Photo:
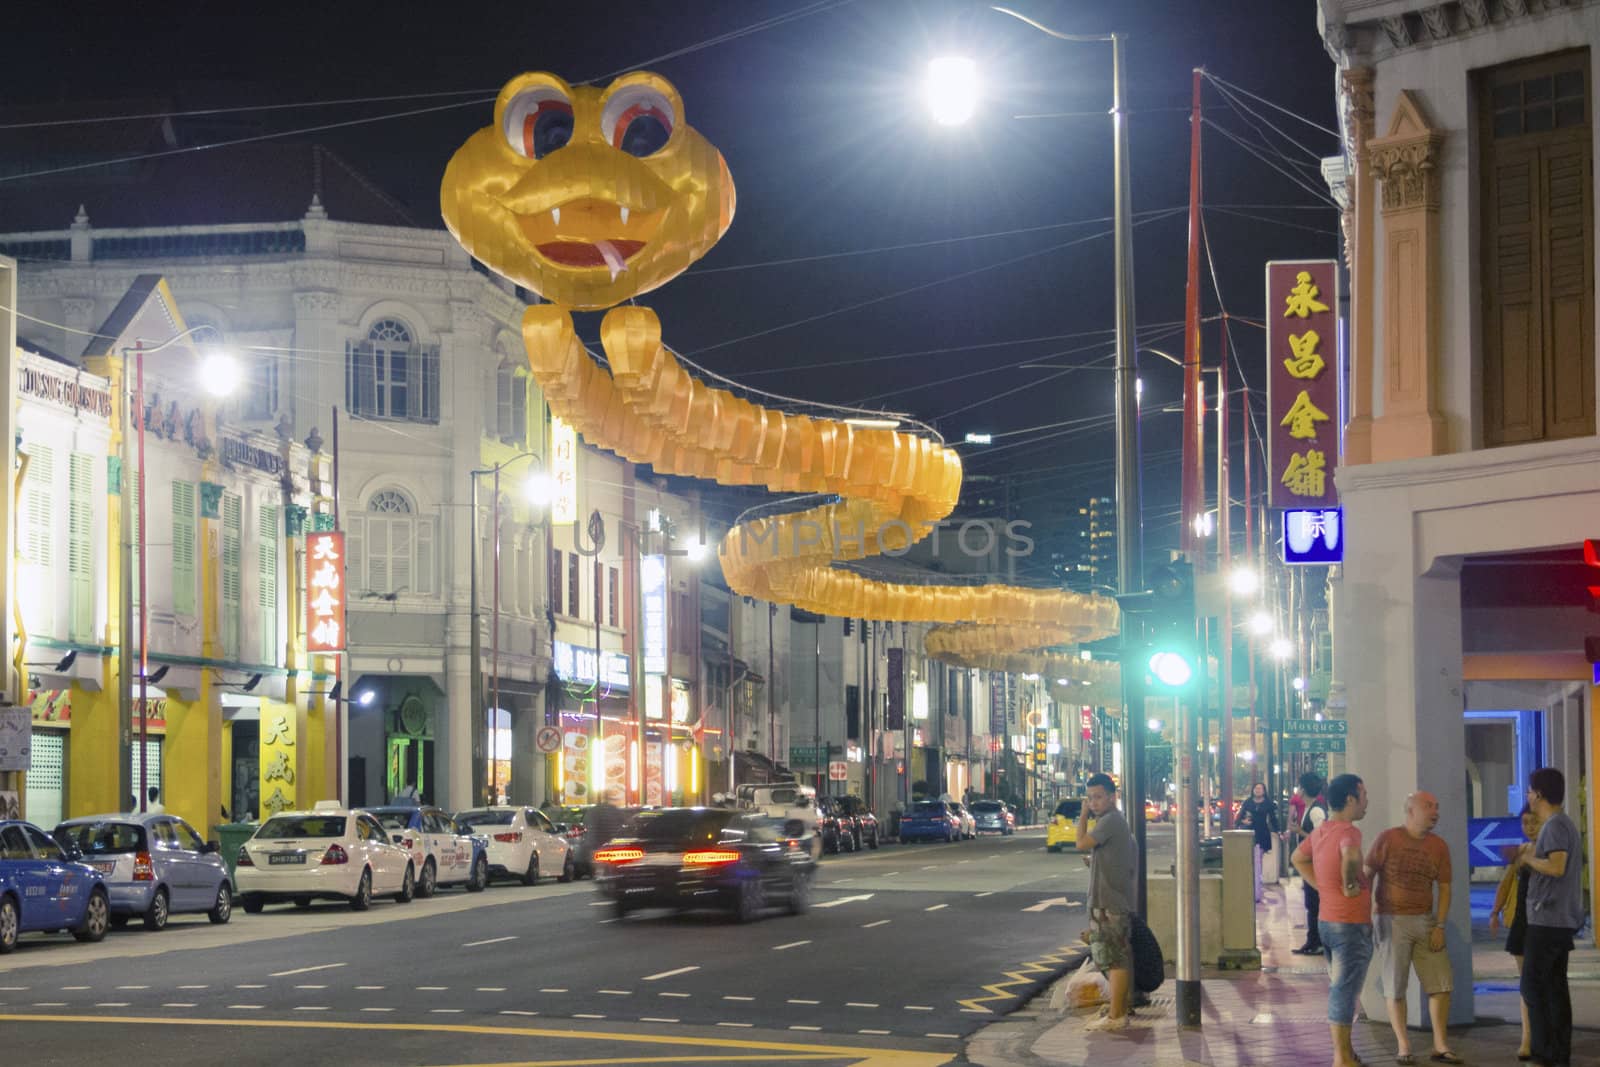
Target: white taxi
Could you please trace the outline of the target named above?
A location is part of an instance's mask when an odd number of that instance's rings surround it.
[[[417,874],[416,895],[420,898],[430,898],[439,886],[461,884],[470,892],[481,892],[488,883],[487,847],[482,837],[460,832],[449,813],[435,807],[390,805],[363,809],[377,818],[394,843],[409,851]]]
[[[396,902],[408,903],[414,895],[415,872],[411,854],[393,843],[372,814],[340,807],[336,801],[319,802],[312,811],[284,812],[270,817],[239,850],[234,877],[241,905],[247,913],[259,913],[267,902],[289,900],[304,908],[314,899],[345,899],[354,910],[367,910],[374,894],[392,894]]]
[[[457,812],[456,820],[470,829],[472,833],[486,838],[490,877],[517,878],[526,886],[536,885],[541,875],[555,873],[561,882],[570,882],[575,874],[575,862],[570,843],[558,833],[550,819],[536,808],[519,806],[497,806]]]

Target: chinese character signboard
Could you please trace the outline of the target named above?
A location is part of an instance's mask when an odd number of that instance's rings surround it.
[[[555,674],[566,682],[578,684],[596,684],[595,653],[593,648],[576,646],[556,639],[553,643],[553,661]],[[626,654],[607,650],[602,653],[604,687],[627,691],[630,687],[630,671],[629,658]]]
[[[346,613],[344,586],[344,535],[340,532],[321,532],[306,534],[306,639],[308,652],[338,652],[346,647],[345,623]]]
[[[1342,507],[1321,509],[1289,509],[1284,512],[1283,556],[1285,564],[1336,564],[1342,562],[1344,551],[1342,520]]]
[[[296,709],[292,706],[263,702],[260,711],[259,765],[260,797],[260,818],[265,819],[282,811],[299,807],[296,780]]]
[[[1269,463],[1271,506],[1278,508],[1334,507],[1338,503],[1332,475],[1338,459],[1340,401],[1337,273],[1335,260],[1267,263],[1267,284]]]
[[[904,690],[904,650],[900,648],[891,648],[887,650],[886,704],[885,727],[890,730],[901,730],[905,727]]]
[[[1034,728],[1033,733],[1033,761],[1035,765],[1041,767],[1045,765],[1048,759],[1048,730],[1043,728]]]
[[[1006,675],[994,670],[990,675],[991,684],[990,691],[990,710],[989,733],[994,738],[1004,737],[1006,730],[1005,710],[1006,706]]]
[[[557,525],[575,523],[578,513],[577,490],[577,462],[576,431],[559,417],[552,416],[550,449],[551,475],[554,487],[554,498],[551,505],[551,523]]]

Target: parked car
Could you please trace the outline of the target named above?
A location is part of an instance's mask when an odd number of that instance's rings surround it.
[[[247,913],[256,914],[269,902],[291,900],[298,907],[308,906],[314,898],[346,900],[355,911],[367,910],[375,895],[392,894],[397,903],[409,903],[415,892],[415,869],[411,853],[393,842],[373,815],[339,807],[336,801],[321,802],[311,811],[284,812],[267,819],[239,851],[234,875],[241,903]]]
[[[856,830],[856,848],[864,846],[876,850],[880,843],[880,831],[877,817],[860,797],[850,795],[836,798],[841,808],[854,819]]]
[[[1163,809],[1161,804],[1156,801],[1151,799],[1146,799],[1144,807],[1144,815],[1146,822],[1159,822],[1163,817]]]
[[[959,819],[944,802],[935,800],[916,801],[902,814],[899,825],[899,836],[901,841],[907,843],[922,840],[933,840],[951,843],[959,840],[962,832]]]
[[[169,814],[130,813],[80,817],[59,824],[52,835],[57,843],[74,852],[102,875],[109,897],[111,926],[119,929],[138,916],[147,930],[163,930],[172,914],[205,912],[214,924],[228,923],[233,909],[232,888],[228,870],[216,843],[204,841],[186,821]]]
[[[416,896],[423,898],[431,897],[438,886],[460,884],[470,892],[480,892],[487,886],[489,866],[486,838],[464,831],[447,812],[434,807],[385,806],[363,809],[375,817],[389,835],[390,841],[409,851],[416,874]]]
[[[798,819],[779,821],[763,815],[722,808],[664,808],[638,814],[624,834],[595,852],[596,885],[602,897],[610,901],[618,919],[645,907],[669,907],[681,910],[706,907],[730,910],[740,922],[752,922],[779,901],[794,915],[808,909],[816,862],[802,845],[803,827]]]
[[[1050,852],[1059,852],[1066,848],[1075,848],[1077,840],[1076,829],[1076,822],[1082,810],[1084,798],[1080,797],[1064,798],[1059,802],[1047,826],[1046,848]]]
[[[0,821],[0,955],[14,951],[20,933],[36,931],[53,932],[68,928],[79,941],[102,941],[110,925],[109,895],[99,871],[73,860],[72,855],[38,827],[23,821]]]
[[[593,875],[592,853],[595,845],[586,831],[593,805],[572,805],[553,809],[545,809],[547,816],[551,819],[557,833],[567,840],[572,850],[575,867],[575,876],[579,878]]]
[[[1004,836],[1011,836],[1015,830],[1015,816],[1002,801],[991,799],[977,799],[972,802],[970,809],[974,819],[977,833],[998,833]]]
[[[555,829],[554,823],[539,809],[522,806],[498,806],[458,812],[456,819],[487,839],[487,859],[491,878],[518,878],[527,886],[536,885],[542,874],[555,873],[560,882],[571,882],[576,876],[576,864],[571,843]]]
[[[858,846],[859,841],[854,818],[839,803],[837,798],[825,796],[817,799],[820,814],[819,829],[825,851],[833,853],[854,852]]]
[[[963,839],[975,839],[977,835],[975,818],[962,802],[949,800],[945,802],[957,820],[959,828],[959,836]]]

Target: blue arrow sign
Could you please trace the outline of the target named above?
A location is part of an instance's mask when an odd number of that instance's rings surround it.
[[[1468,837],[1469,865],[1487,867],[1507,865],[1501,851],[1504,847],[1524,844],[1525,839],[1522,833],[1519,817],[1469,818]]]

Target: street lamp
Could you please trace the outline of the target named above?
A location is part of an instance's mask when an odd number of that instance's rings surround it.
[[[201,325],[184,330],[147,349],[143,339],[121,349],[123,373],[123,409],[121,455],[123,482],[120,493],[121,537],[119,688],[119,733],[123,755],[119,781],[124,797],[133,791],[131,779],[132,663],[126,646],[133,629],[133,600],[132,547],[138,545],[139,706],[141,710],[139,730],[140,777],[136,798],[139,811],[146,811],[148,802],[147,734],[149,669],[148,664],[149,601],[146,579],[145,425],[144,402],[144,355],[159,353],[212,327]],[[209,347],[202,357],[199,380],[207,394],[224,397],[237,387],[240,375],[234,356],[218,347]],[[128,490],[128,473],[133,466],[129,454],[129,418],[136,418],[137,440],[137,517],[136,542],[128,539],[133,525],[133,497]],[[130,354],[134,361],[133,391],[130,398],[127,367]]]
[[[1280,661],[1286,661],[1294,654],[1294,644],[1286,638],[1281,637],[1274,638],[1269,647],[1269,651],[1273,657]]]
[[[952,126],[964,124],[974,114],[980,94],[977,65],[968,57],[940,57],[930,62],[924,85],[924,90],[930,113],[937,123]]]
[[[485,475],[493,476],[492,518],[494,534],[492,551],[494,563],[491,646],[491,689],[494,710],[499,711],[498,667],[500,594],[500,475],[505,468],[522,459],[542,459],[537,452],[521,452],[491,466],[471,470],[471,511],[469,557],[469,592],[471,687],[474,720],[473,739],[473,779],[474,803],[491,804],[490,787],[487,710],[484,705],[481,663],[481,632],[478,584],[478,478]],[[524,499],[543,511],[542,542],[546,555],[549,550],[549,504],[554,498],[554,480],[543,471],[533,471],[524,483]]]
[[[1248,623],[1251,633],[1257,636],[1265,636],[1273,631],[1275,627],[1273,619],[1267,612],[1258,610],[1251,615]]]
[[[1229,587],[1234,594],[1241,597],[1253,596],[1259,589],[1260,585],[1259,575],[1255,569],[1248,567],[1238,567],[1229,575]]]

